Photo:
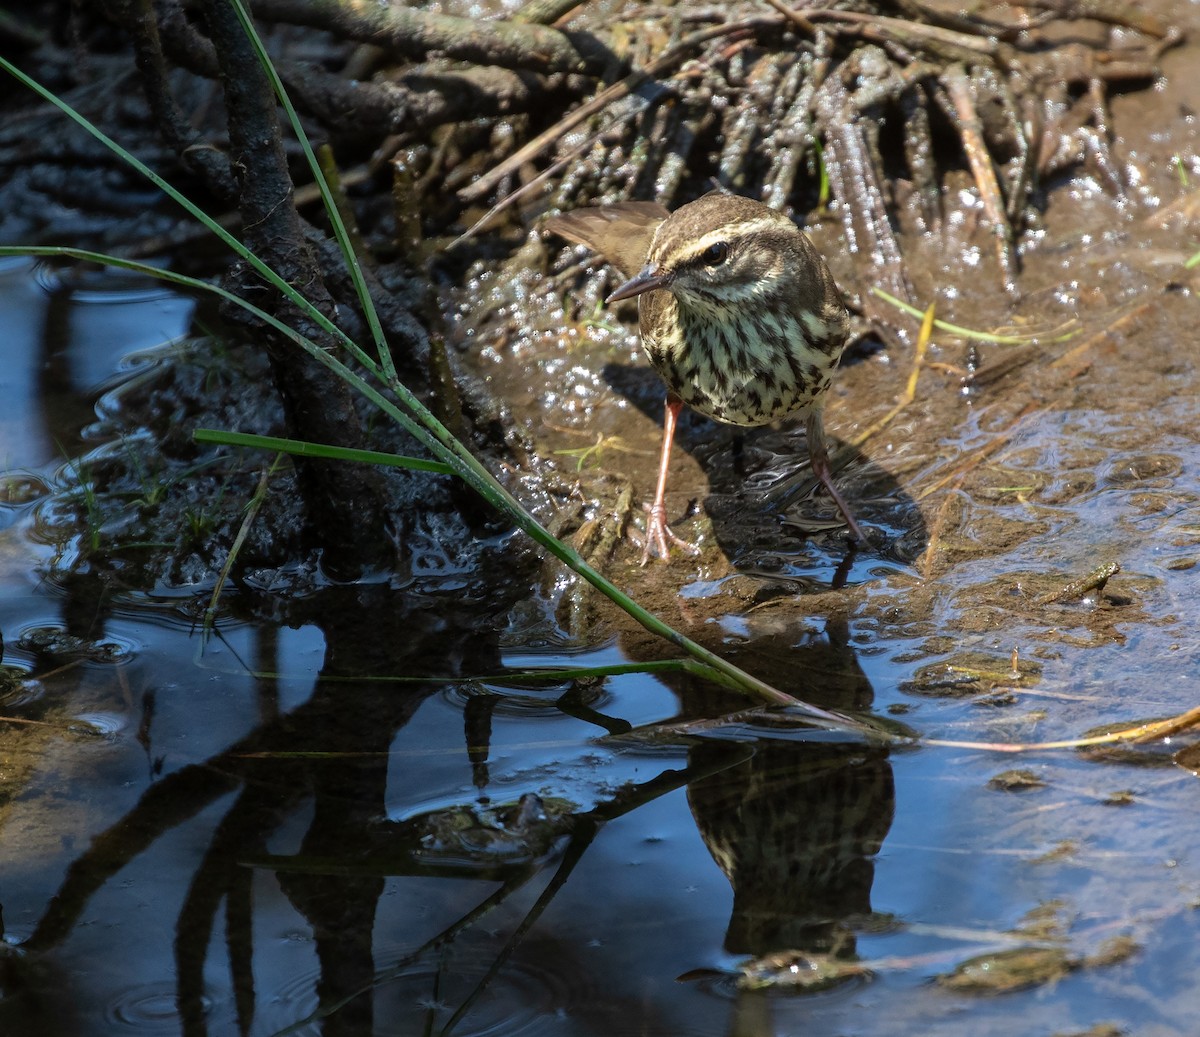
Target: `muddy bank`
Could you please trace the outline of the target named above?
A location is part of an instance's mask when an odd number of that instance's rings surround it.
[[[742,438],[701,419],[684,419],[668,505],[673,526],[704,546],[703,557],[638,568],[636,545],[615,539],[616,579],[690,635],[735,656],[744,666],[820,702],[820,678],[797,677],[787,655],[830,621],[852,623],[860,646],[901,644],[884,652],[921,671],[912,687],[923,695],[956,683],[957,668],[993,674],[966,686],[988,698],[997,686],[1084,687],[1118,677],[1124,686],[1159,685],[1163,667],[1185,680],[1195,653],[1178,605],[1197,546],[1191,520],[1196,437],[1189,424],[1197,385],[1189,350],[1194,313],[1192,166],[1196,155],[1196,90],[1187,73],[1196,51],[1188,45],[1164,57],[1164,75],[1153,92],[1127,92],[1113,99],[1115,147],[1125,188],[1115,193],[1102,177],[1083,173],[1050,193],[1044,216],[1024,244],[1016,301],[997,290],[996,266],[969,187],[950,195],[963,205],[938,236],[900,234],[921,307],[936,302],[938,317],[977,331],[1036,336],[1024,345],[978,342],[938,331],[917,381],[915,399],[861,445],[843,450],[840,481],[870,531],[870,546],[850,553],[832,525],[832,508],[817,495],[784,516],[773,513],[763,493],[805,462],[800,430],[754,432]],[[617,281],[597,266],[581,283],[572,267],[550,288],[534,276],[480,274],[467,291],[490,300],[488,312],[516,306],[513,320],[475,323],[463,308],[459,333],[477,367],[512,405],[518,421],[568,484],[558,491],[566,514],[589,535],[595,522],[634,527],[653,482],[661,412],[661,387],[639,358],[629,312],[606,313],[597,302]],[[847,353],[826,417],[832,435],[847,445],[892,410],[912,372],[912,354],[865,339]],[[809,226],[839,276],[854,281],[840,223],[827,218]],[[1043,599],[1109,562],[1120,571],[1101,587],[1051,603]],[[1111,702],[1060,720],[1054,734],[1064,736],[1112,715]],[[657,655],[659,648],[605,609],[628,651]],[[1009,663],[1014,648],[1039,676],[1032,681]],[[570,630],[579,613],[562,610],[559,618]],[[565,349],[554,330],[566,324]]]

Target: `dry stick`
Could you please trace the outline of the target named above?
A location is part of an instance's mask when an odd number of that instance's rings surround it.
[[[636,108],[617,117],[603,128],[576,146],[571,148],[549,167],[496,203],[470,227],[446,246],[447,252],[464,241],[472,237],[490,223],[495,217],[558,173],[578,155],[595,144],[623,123],[643,112],[645,108]]]
[[[983,57],[1008,64],[1013,49],[989,36],[973,35],[919,22],[849,11],[823,10],[807,10],[803,16],[812,23],[858,25],[875,29],[875,37],[882,41],[933,51],[947,59],[962,61],[977,61]]]
[[[1091,365],[1091,360],[1083,355],[1103,341],[1132,323],[1140,322],[1147,312],[1154,308],[1156,302],[1143,302],[1115,320],[1108,326],[1073,348],[1049,364],[1050,370],[1062,370],[1070,365],[1074,365],[1067,373],[1068,378],[1075,378]]]
[[[692,33],[643,68],[632,73],[603,91],[568,115],[459,192],[459,198],[464,201],[473,201],[488,192],[503,178],[537,156],[559,138],[597,112],[630,93],[647,80],[661,73],[683,59],[701,43],[740,31],[751,30],[765,26],[778,27],[779,23],[776,19],[752,18],[740,22],[710,27]]]
[[[955,469],[914,496],[919,502],[949,483],[953,483],[955,491],[960,489],[967,476],[988,457],[1009,441],[1016,430],[1031,414],[1039,413],[1045,409],[1031,404],[1023,408],[1013,420],[993,439],[972,454],[965,464]],[[922,578],[928,580],[931,574],[933,562],[950,500],[949,495],[939,509],[921,565]]]
[[[920,563],[921,580],[928,581],[932,574],[933,563],[940,546],[940,542],[950,504],[953,496],[948,494],[939,507],[930,530],[929,541]],[[954,487],[955,491],[960,488],[961,482]]]
[[[992,38],[1009,41],[1019,36],[1021,32],[1031,30],[1052,19],[1052,15],[1045,13],[1038,18],[1023,12],[1017,18],[1012,12],[1001,10],[985,11],[981,4],[961,5],[956,12],[937,0],[894,0],[894,5],[905,19],[921,24],[930,24],[942,28],[961,32],[971,36],[982,35]],[[989,20],[988,14],[996,16]]]
[[[914,401],[920,372],[926,355],[932,332],[935,310],[935,304],[931,304],[925,312],[914,352],[914,360],[905,389],[896,405],[886,414],[848,443],[851,448],[859,448],[870,438],[884,428],[902,411]]]
[[[1107,91],[1105,81],[1098,76],[1093,75],[1088,79],[1087,92],[1091,107],[1092,120],[1094,124],[1094,134],[1089,137],[1093,161],[1107,188],[1118,198],[1124,197],[1125,189],[1119,171],[1114,163],[1113,152],[1114,139],[1109,117],[1107,101]]]
[[[269,479],[286,455],[279,452],[270,466],[265,467],[247,509],[244,519],[230,548],[225,562],[219,574],[203,619],[203,627],[206,633],[211,629],[215,618],[218,603],[223,589],[233,565],[266,498]]]
[[[1074,693],[1050,688],[1038,688],[1012,684],[999,683],[994,685],[991,690],[991,694],[1010,693],[1026,698],[1043,698],[1066,702],[1097,703],[1101,697],[1097,694]]]
[[[1018,753],[1069,748],[1082,748],[1126,742],[1134,744],[1144,744],[1172,736],[1200,725],[1200,705],[1174,717],[1132,726],[1101,735],[1037,743],[987,743],[966,741],[931,739],[922,743],[927,746],[974,749],[1011,753]]]
[[[1165,39],[1170,33],[1168,26],[1155,16],[1117,0],[1032,0],[1010,0],[1013,6],[1026,7],[1049,11],[1070,18],[1087,19],[1132,28],[1159,39]]]
[[[966,462],[922,490],[917,495],[917,500],[922,500],[948,484],[959,480],[971,472],[983,461],[1008,441],[1016,430],[1030,415],[1044,411],[1048,405],[1035,405],[1031,403],[1026,405],[1008,425],[979,449],[970,454]]]
[[[92,726],[85,721],[75,720],[71,722],[57,723],[5,715],[0,717],[0,723],[49,728],[62,731],[67,731],[74,727],[83,725]],[[6,747],[6,753],[10,750]]]
[[[1200,725],[1200,706],[1173,717],[1162,721],[1148,723],[1110,734],[1130,737],[1135,744],[1141,744],[1158,739],[1168,737]]]
[[[1190,190],[1169,204],[1152,213],[1144,218],[1144,222],[1151,225],[1165,227],[1173,220],[1177,218],[1189,222],[1195,219],[1200,209],[1200,188]]]
[[[959,133],[983,203],[986,218],[991,225],[996,241],[997,256],[1004,279],[1006,291],[1013,296],[1017,291],[1015,254],[1012,247],[1013,235],[991,159],[984,142],[982,124],[975,108],[965,70],[960,63],[947,68],[943,81],[957,116]]]

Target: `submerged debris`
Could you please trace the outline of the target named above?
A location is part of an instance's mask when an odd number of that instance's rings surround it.
[[[988,780],[988,786],[993,789],[1003,791],[1023,791],[1045,787],[1047,783],[1044,779],[1029,769],[1010,769],[995,775]]]
[[[1041,595],[1034,599],[1035,605],[1044,605],[1081,598],[1093,591],[1102,591],[1110,579],[1121,571],[1119,562],[1109,562],[1097,567],[1082,577]]]
[[[1067,906],[1062,900],[1050,900],[1033,907],[1015,928],[1012,934],[1030,942],[1014,948],[973,956],[937,978],[939,986],[959,993],[991,995],[1052,983],[1078,969],[1115,964],[1125,960],[1138,950],[1139,946],[1132,937],[1122,934],[1103,941],[1093,954],[1085,954],[1068,946],[1070,922]]]
[[[938,977],[938,984],[947,989],[961,993],[982,994],[997,994],[1054,982],[1080,966],[1082,960],[1060,947],[1023,947],[1010,950],[978,956],[963,962],[951,972]]]
[[[839,959],[831,955],[786,950],[749,961],[739,967],[738,985],[740,989],[787,989],[814,992],[836,986],[850,979],[870,976],[870,969],[858,962]]]
[[[839,958],[833,955],[806,951],[788,950],[773,953],[749,960],[738,965],[733,976],[738,990],[754,991],[765,990],[805,994],[815,993],[835,987],[855,978],[869,978],[872,974],[870,968],[860,962]],[[725,977],[728,973],[712,969],[696,969],[679,976],[679,981],[689,981],[710,978]]]
[[[490,805],[486,808],[464,805],[418,816],[400,827],[415,840],[413,856],[422,863],[454,863],[465,868],[485,868],[500,864],[512,865],[536,861],[550,852],[558,839],[570,830],[577,805],[564,799],[527,793],[515,802]]]

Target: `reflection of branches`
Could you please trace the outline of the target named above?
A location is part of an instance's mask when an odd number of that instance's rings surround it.
[[[746,762],[754,753],[753,746],[743,746],[744,752],[729,754],[723,759],[677,770],[666,770],[643,784],[628,783],[618,788],[610,799],[595,806],[589,811],[563,819],[570,825],[571,833],[556,871],[471,992],[464,998],[440,1032],[449,1035],[486,990],[563,887],[605,824],[680,788]],[[466,914],[415,950],[376,974],[370,983],[321,1006],[311,1015],[292,1024],[273,1036],[280,1037],[303,1030],[311,1023],[329,1018],[370,991],[405,974],[413,964],[432,951],[444,946],[519,890],[540,870],[535,864],[508,870],[504,884]],[[421,873],[451,877],[462,877],[461,866],[427,867]]]
[[[333,677],[318,682],[312,698],[289,714],[268,713],[269,720],[203,763],[185,766],[148,787],[132,810],[94,838],[89,848],[72,862],[62,883],[25,945],[29,950],[48,951],[66,939],[93,896],[115,875],[170,830],[191,819],[219,798],[241,789],[241,795],[225,813],[193,878],[175,928],[180,1010],[188,1033],[204,1032],[201,996],[205,956],[221,899],[226,901],[226,933],[239,1023],[247,1028],[252,1017],[250,869],[244,868],[244,859],[262,851],[264,840],[301,801],[315,796],[318,801],[309,837],[345,849],[370,818],[380,816],[388,763],[387,746],[420,705],[440,684],[413,685],[403,692],[360,685],[350,689]],[[412,651],[482,669],[496,668],[495,643],[475,636],[464,651],[464,632],[477,630],[478,621],[462,621],[450,607],[430,618],[419,595],[408,595],[406,608],[398,607],[389,591],[346,587],[353,609],[334,591],[323,596],[320,613],[306,617],[320,624],[326,635],[326,673],[412,671],[415,663],[403,653]],[[355,749],[358,755],[327,758],[304,750]],[[369,643],[362,642],[361,612],[375,616]],[[293,607],[293,622],[316,603],[311,600]]]
[[[600,830],[599,822],[593,820],[578,826],[568,845],[558,868],[550,881],[501,949],[475,987],[460,1004],[440,1032],[444,1035],[449,1035],[485,991],[561,889]]]
[[[465,915],[414,951],[375,976],[370,983],[320,1007],[310,1015],[277,1032],[273,1037],[282,1037],[305,1029],[309,1024],[333,1016],[349,1004],[384,982],[400,975],[428,952],[447,945],[458,935],[507,900],[509,896],[524,885],[536,873],[537,868],[531,865],[524,868],[507,879],[501,886]]]
[[[184,767],[149,787],[131,811],[99,835],[72,866],[27,946],[43,951],[63,942],[99,888],[164,834],[227,795],[200,864],[195,867],[177,919],[174,946],[179,1011],[185,1035],[201,1037],[208,1024],[201,1000],[206,960],[225,900],[225,933],[238,1028],[249,1033],[256,1009],[252,968],[252,885],[255,868],[273,870],[280,888],[311,929],[318,963],[317,1012],[294,1028],[320,1021],[326,1035],[370,1033],[377,991],[458,938],[524,889],[532,899],[500,949],[439,1023],[448,1034],[463,1026],[541,922],[606,824],[687,785],[697,786],[752,759],[761,749],[758,741],[724,743],[719,753],[695,753],[679,767],[678,747],[698,741],[686,733],[669,734],[669,763],[646,782],[623,784],[586,810],[546,812],[549,822],[533,833],[549,835],[531,852],[524,832],[515,829],[524,857],[441,861],[419,853],[419,822],[382,823],[393,739],[440,682],[407,686],[402,693],[389,683],[351,682],[358,675],[427,670],[432,658],[458,673],[496,671],[495,644],[480,642],[477,624],[459,622],[446,611],[380,607],[362,588],[347,590],[356,608],[321,608],[321,624],[326,636],[326,675],[307,702],[287,714],[273,714],[249,734],[201,764]],[[462,916],[388,969],[376,968],[373,941],[385,876],[414,875],[500,883]],[[299,850],[290,857],[265,854],[266,840],[311,800],[314,810]],[[470,724],[468,742],[476,749],[489,741],[490,702]],[[858,674],[840,704],[857,704],[865,680]],[[361,611],[377,617],[367,645],[361,641]],[[478,776],[485,754],[468,750]],[[838,660],[848,648],[831,635]],[[591,713],[585,697],[573,709]],[[256,661],[265,672],[271,661],[260,655]],[[535,896],[530,884],[545,872]]]
[[[178,1003],[184,1034],[202,1035],[207,1027],[202,997],[204,966],[221,901],[225,900],[227,948],[239,1028],[248,1032],[254,1016],[251,931],[253,865],[272,867],[288,897],[313,928],[320,964],[320,1008],[312,1019],[329,1019],[330,1031],[360,1032],[372,1000],[362,996],[403,972],[415,959],[445,945],[526,886],[550,858],[559,860],[553,876],[490,967],[447,1024],[448,1031],[466,1015],[554,900],[605,823],[686,785],[750,757],[753,747],[707,766],[665,770],[645,783],[624,785],[589,811],[561,818],[562,831],[570,833],[559,855],[519,864],[467,869],[461,864],[434,865],[397,852],[394,831],[378,825],[390,756],[385,749],[434,687],[417,685],[405,694],[355,685],[353,697],[346,696],[347,686],[334,679],[319,683],[312,699],[289,714],[276,716],[205,763],[186,766],[154,783],[126,815],[94,838],[89,849],[71,863],[65,879],[25,946],[43,952],[64,941],[92,898],[112,877],[170,830],[191,819],[223,795],[242,790],[220,820],[189,886],[175,928]],[[385,875],[406,874],[500,880],[501,887],[411,955],[384,971],[375,971],[371,947],[374,913]],[[264,841],[303,800],[316,798],[316,809],[299,855],[290,859],[264,855]],[[330,668],[336,655],[337,630],[327,624]],[[358,663],[372,669],[372,660],[360,658]]]
[[[238,783],[236,777],[223,771],[200,765],[192,765],[175,772],[149,788],[132,811],[107,830],[94,838],[89,849],[72,863],[62,885],[24,946],[31,950],[44,951],[63,941],[79,918],[91,897],[112,877],[167,831],[192,818],[216,799],[234,790]]]
[[[240,1030],[247,1033],[253,1016],[253,979],[251,967],[251,886],[253,871],[242,866],[238,855],[244,853],[247,834],[260,843],[308,791],[303,782],[288,785],[282,797],[264,800],[259,789],[245,789],[222,820],[194,876],[177,923],[175,945],[177,976],[177,1002],[184,1034],[205,1033],[204,979],[203,968],[215,916],[223,897],[226,901],[226,937]]]
[[[616,791],[612,799],[575,818],[575,828],[560,865],[547,886],[505,944],[475,988],[461,1003],[441,1031],[445,1035],[449,1034],[483,993],[561,889],[605,823],[690,783],[712,775],[743,762],[753,755],[753,749],[747,746],[744,754],[705,766],[666,771],[642,785],[627,784]]]
[[[432,687],[413,688],[404,695],[364,695],[359,687],[353,709],[346,706],[341,694],[346,689],[333,681],[318,685],[319,693],[293,713],[275,718],[202,765],[189,765],[149,787],[132,810],[92,841],[90,848],[70,865],[65,880],[25,945],[29,950],[46,951],[67,938],[92,896],[110,879],[169,830],[194,817],[215,800],[241,787],[243,792],[223,818],[195,874],[176,925],[175,953],[178,970],[178,997],[185,1034],[204,1034],[203,968],[216,912],[226,898],[227,936],[239,1022],[248,1028],[253,1012],[253,981],[250,969],[250,871],[242,864],[301,800],[316,794],[319,806],[310,831],[344,847],[347,827],[364,828],[363,810],[378,817],[388,758],[380,749],[410,718]],[[363,747],[374,761],[364,765],[362,757],[339,759],[336,769],[302,754],[293,760],[274,757],[265,765],[259,757],[305,746],[330,744]],[[354,934],[369,939],[370,925]],[[270,782],[263,781],[260,774],[269,766]],[[368,898],[372,906],[379,889]]]

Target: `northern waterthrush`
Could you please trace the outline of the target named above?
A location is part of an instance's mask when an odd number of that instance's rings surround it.
[[[833,277],[812,242],[789,218],[760,202],[723,192],[712,192],[670,213],[658,203],[632,202],[575,210],[546,221],[546,229],[595,250],[629,279],[607,298],[609,303],[638,296],[641,340],[645,353],[668,388],[663,441],[655,499],[649,510],[643,564],[654,546],[666,559],[669,540],[694,552],[694,547],[675,536],[667,526],[664,499],[671,446],[678,415],[685,405],[704,415],[735,426],[759,426],[788,416],[804,415],[813,471],[827,490],[856,540],[865,538],[833,482],[822,422],[824,400],[848,334],[849,317]]]

